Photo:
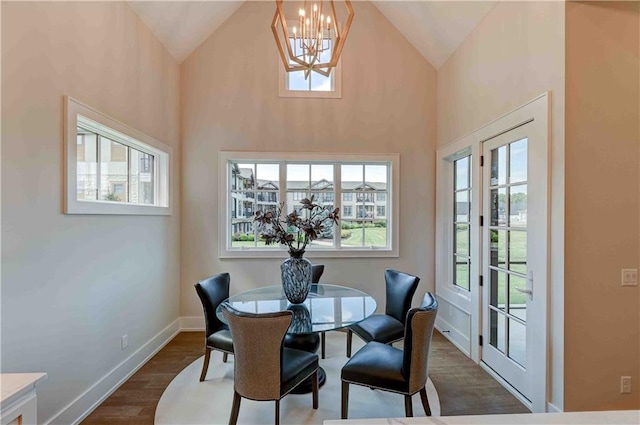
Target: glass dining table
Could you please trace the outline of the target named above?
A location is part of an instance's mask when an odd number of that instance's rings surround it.
[[[241,312],[258,313],[266,313],[287,310],[293,311],[292,322],[285,336],[284,346],[299,349],[315,353],[318,349],[320,344],[319,332],[336,330],[361,321],[370,316],[375,312],[377,305],[374,298],[362,291],[349,287],[330,284],[313,284],[306,300],[301,304],[292,304],[286,299],[281,285],[262,287],[243,292],[230,297],[221,304],[226,304]],[[311,392],[311,381],[300,384],[293,393],[306,393]],[[324,370],[320,368],[318,377],[320,387],[325,383],[326,377]],[[216,313],[220,320],[227,323],[219,306]]]

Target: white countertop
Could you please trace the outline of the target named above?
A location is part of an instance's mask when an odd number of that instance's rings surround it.
[[[640,425],[640,410],[623,411],[574,412],[562,413],[527,414],[481,415],[429,417],[396,418],[359,419],[337,420],[325,420],[323,425],[463,425],[477,424],[484,425],[508,425],[512,424],[525,425],[597,425]]]
[[[36,387],[41,382],[47,379],[47,373],[4,373],[0,375],[0,381],[1,397],[0,404],[3,409],[7,407],[24,395]]]

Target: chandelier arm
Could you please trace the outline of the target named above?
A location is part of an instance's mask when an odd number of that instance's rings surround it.
[[[353,9],[350,0],[345,0],[345,4],[348,10],[348,17],[346,22],[343,28],[343,35],[339,39],[332,54],[331,67],[335,67],[336,66],[342,52],[349,30],[353,20]],[[336,24],[336,29],[338,27]]]
[[[274,37],[276,41],[277,47],[279,51],[281,59],[285,68],[285,69],[289,70],[289,65],[284,51],[283,50],[281,42],[277,32],[277,22],[279,18],[279,14],[277,9],[272,22],[272,30]]]

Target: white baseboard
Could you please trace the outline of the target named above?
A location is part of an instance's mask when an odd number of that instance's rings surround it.
[[[179,317],[180,323],[180,331],[185,332],[205,331],[204,321],[204,318],[201,316],[189,316],[185,317]]]
[[[175,320],[153,337],[146,343],[106,374],[90,387],[51,418],[43,423],[47,424],[78,424],[84,419],[118,388],[180,332],[180,320]]]

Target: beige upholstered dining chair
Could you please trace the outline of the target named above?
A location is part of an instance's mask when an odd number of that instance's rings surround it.
[[[308,377],[312,378],[313,409],[318,409],[318,372],[319,362],[316,354],[300,350],[283,347],[283,340],[292,320],[292,311],[259,314],[240,312],[223,303],[221,307],[230,328],[234,344],[234,399],[229,424],[236,425],[242,397],[259,401],[275,401],[275,424],[279,425],[280,409],[280,400]]]
[[[341,419],[347,419],[348,413],[349,384],[353,384],[403,394],[405,399],[405,412],[407,417],[413,416],[412,402],[411,397],[419,391],[426,416],[432,416],[426,392],[426,384],[428,377],[428,355],[438,308],[437,300],[431,293],[427,293],[423,299],[420,307],[409,310],[406,317],[403,350],[375,341],[369,342],[352,357],[342,369],[341,375],[342,383],[342,400]]]

